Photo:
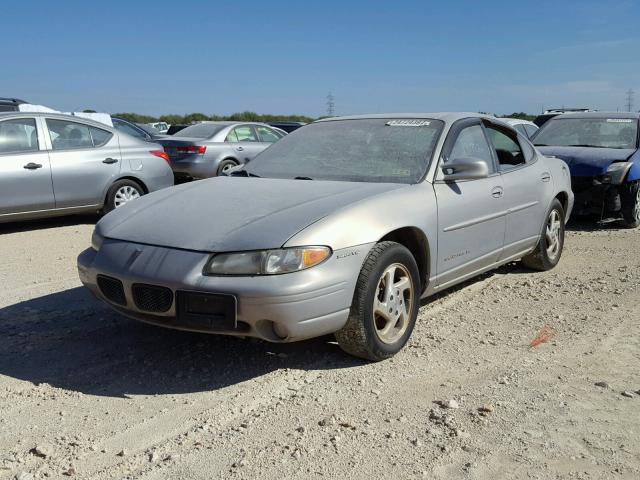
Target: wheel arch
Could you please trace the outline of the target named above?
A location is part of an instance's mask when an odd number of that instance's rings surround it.
[[[379,239],[378,242],[387,241],[393,241],[406,247],[412,254],[415,260],[419,270],[422,289],[423,292],[428,284],[430,265],[430,249],[428,239],[426,235],[420,228],[407,226],[395,229],[389,232]]]
[[[560,191],[554,198],[559,200],[563,208],[565,215],[567,214],[569,205],[569,197],[568,193],[564,191]]]
[[[124,175],[113,179],[113,181],[108,185],[103,193],[103,205],[106,205],[107,201],[107,197],[112,186],[117,182],[123,180],[129,180],[138,184],[142,188],[145,195],[149,193],[149,190],[146,184],[140,179],[136,177],[128,175]]]

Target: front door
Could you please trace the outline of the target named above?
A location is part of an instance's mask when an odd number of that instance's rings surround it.
[[[440,166],[461,157],[472,157],[486,162],[489,168],[489,176],[485,178],[459,181],[444,181],[442,173],[439,167],[433,186],[437,200],[438,212],[438,232],[437,287],[442,288],[468,277],[495,263],[500,256],[504,242],[506,210],[503,199],[503,184],[501,176],[496,170],[494,159],[480,119],[465,119],[454,124],[445,142]]]
[[[106,190],[113,182],[120,171],[121,157],[118,138],[109,131],[79,122],[48,118],[46,122],[51,146],[50,157],[56,208],[63,208],[85,206],[97,206],[102,204]]]
[[[49,157],[39,137],[36,118],[31,117],[13,118],[0,121],[0,215],[46,210],[54,208],[54,197],[52,185]]]

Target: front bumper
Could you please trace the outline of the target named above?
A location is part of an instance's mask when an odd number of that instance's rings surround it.
[[[572,177],[572,188],[575,198],[575,213],[579,215],[598,214],[614,214],[619,213],[621,208],[619,187],[621,185],[611,183],[611,178],[607,175],[591,177]]]
[[[81,281],[96,296],[124,315],[137,320],[171,328],[211,333],[256,337],[275,342],[295,341],[332,333],[342,328],[347,319],[361,265],[373,244],[366,244],[334,252],[330,259],[319,265],[303,271],[281,275],[248,277],[218,276],[204,276],[202,272],[209,254],[105,239],[99,252],[89,248],[78,256],[78,270]],[[198,324],[184,318],[177,308],[178,299],[187,292],[233,296],[237,301],[236,323],[214,322]],[[137,284],[167,288],[171,293],[171,306],[164,312],[152,312],[138,307],[131,287]],[[122,305],[109,300],[97,282],[100,275],[121,281],[124,296]]]

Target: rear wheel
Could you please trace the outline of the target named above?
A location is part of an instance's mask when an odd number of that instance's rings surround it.
[[[217,174],[218,176],[222,175],[226,175],[231,169],[239,165],[238,164],[237,162],[231,159],[224,159],[219,165],[217,170]]]
[[[335,334],[340,347],[349,354],[370,360],[378,361],[391,357],[404,347],[410,336],[415,325],[419,307],[420,287],[419,273],[416,262],[410,251],[400,244],[386,241],[374,246],[364,263],[358,279],[348,320],[344,327]]]
[[[104,213],[107,213],[127,203],[144,195],[144,191],[139,183],[127,179],[123,179],[114,183],[108,191],[104,208]]]
[[[637,228],[640,224],[640,182],[636,181],[623,184],[620,191],[622,215],[623,215],[623,221],[624,225],[630,228]]]
[[[559,261],[563,250],[565,229],[564,218],[564,210],[561,203],[558,199],[554,199],[553,203],[547,213],[546,221],[543,227],[539,241],[534,251],[522,259],[522,263],[529,268],[536,270],[544,271],[549,270],[555,267]]]

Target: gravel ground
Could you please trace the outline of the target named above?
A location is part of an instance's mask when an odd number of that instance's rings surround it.
[[[514,263],[424,303],[410,345],[394,359],[371,365],[344,355],[330,337],[286,345],[165,330],[124,319],[92,299],[79,285],[74,257],[89,244],[93,218],[80,217],[0,227],[0,479],[62,478],[111,479],[312,478],[389,479],[638,479],[640,474],[640,231],[578,224],[569,230],[560,266],[549,273],[530,273]],[[546,341],[535,347],[528,346],[542,329]]]

